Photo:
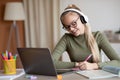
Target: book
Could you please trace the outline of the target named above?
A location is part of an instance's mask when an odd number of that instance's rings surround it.
[[[104,66],[102,69],[102,70],[113,73],[114,74],[118,74],[116,75],[120,76],[120,67],[112,66]]]
[[[77,71],[75,72],[86,77],[90,79],[96,79],[105,78],[109,78],[113,77],[118,76],[118,75],[105,71],[101,69],[102,70],[85,70],[83,71],[79,70],[81,71]]]
[[[17,69],[16,72],[16,74],[8,75],[9,74],[4,74],[4,71],[2,70],[0,70],[0,80],[4,79],[9,80],[13,80],[13,79],[22,75],[25,74],[24,70],[22,69]]]

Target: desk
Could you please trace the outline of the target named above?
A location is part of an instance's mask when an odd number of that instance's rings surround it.
[[[28,79],[24,77],[28,74],[26,74],[22,71],[24,70],[19,70],[18,68],[17,73],[18,74],[12,75],[4,75],[3,72],[2,74],[0,70],[0,80],[28,80]],[[89,80],[83,76],[79,74],[77,74],[74,72],[70,72],[62,74],[63,78],[63,80]],[[37,80],[57,80],[57,78],[55,77],[50,76],[36,75],[37,76]],[[115,77],[111,78],[99,79],[95,79],[98,80],[120,80],[120,77]]]
[[[71,73],[62,74],[63,76],[63,80],[89,80],[83,76],[80,75],[75,73],[76,72],[69,72]],[[57,80],[57,78],[56,77],[46,76],[39,75],[38,77],[37,75],[37,80]],[[120,77],[112,77],[114,78],[110,78],[100,79],[95,79],[98,80],[120,80]],[[25,78],[26,75],[25,74],[20,77],[13,80],[27,80],[29,79]]]

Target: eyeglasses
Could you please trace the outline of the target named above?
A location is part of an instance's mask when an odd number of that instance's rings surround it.
[[[63,26],[63,30],[64,29],[69,31],[71,27],[73,28],[77,27],[77,22],[79,18],[79,16],[75,21],[71,21],[73,22],[69,25],[65,26]]]

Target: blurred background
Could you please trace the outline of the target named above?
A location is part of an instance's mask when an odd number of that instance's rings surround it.
[[[15,33],[13,31],[10,43],[10,47],[9,52],[11,52],[14,54],[16,54],[16,48],[18,47],[16,44],[20,43],[20,47],[47,47],[52,51],[57,43],[61,37],[66,31],[63,30],[59,19],[60,15],[66,7],[70,4],[74,4],[78,6],[82,11],[82,12],[88,16],[92,31],[100,31],[104,34],[105,34],[108,39],[110,42],[110,43],[119,55],[120,55],[120,15],[120,4],[119,6],[120,0],[0,0],[0,53],[6,52],[10,34],[11,23],[12,25],[13,21],[7,21],[4,19],[5,13],[5,8],[7,3],[12,2],[21,2],[23,5],[25,15],[25,19],[21,21],[16,21],[18,29],[19,35],[19,42],[16,41]],[[62,58],[63,60],[68,61],[69,61],[69,58],[67,54],[65,53]],[[22,67],[21,63],[18,55],[17,62],[17,67],[20,68]],[[2,62],[0,58],[0,69],[2,69]],[[107,57],[104,56],[103,60],[107,60]]]

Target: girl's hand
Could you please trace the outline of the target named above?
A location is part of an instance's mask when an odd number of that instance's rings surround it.
[[[78,68],[79,66],[80,70],[91,70],[98,69],[98,67],[97,63],[90,63],[86,61],[83,62],[79,62]]]

